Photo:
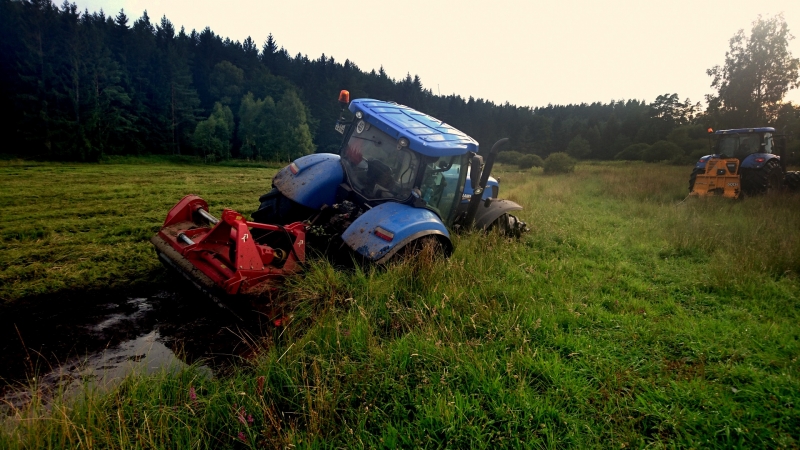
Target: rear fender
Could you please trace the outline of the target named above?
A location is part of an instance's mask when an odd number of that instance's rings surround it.
[[[755,154],[748,155],[742,162],[740,167],[750,169],[759,169],[763,167],[767,162],[774,159],[780,163],[780,158],[778,155],[767,153],[753,153]]]
[[[712,157],[717,158],[719,158],[719,155],[713,154],[711,155],[706,155],[704,156],[696,163],[695,168],[700,169],[705,169],[708,160],[712,158]]]
[[[419,238],[430,235],[434,236],[441,242],[447,256],[451,255],[453,246],[447,229],[436,214],[426,209],[417,208],[404,204],[388,202],[377,206],[365,212],[346,229],[342,236],[343,241],[356,252],[370,261],[381,263],[388,261],[395,253],[411,242]],[[387,240],[376,235],[376,230],[382,234],[390,236],[392,240]]]
[[[294,161],[289,165],[280,170],[273,179],[272,185],[279,190],[283,196],[297,203],[312,209],[320,209],[324,204],[331,205],[335,203],[337,187],[344,181],[344,173],[340,161],[339,155],[322,153],[304,156]]]

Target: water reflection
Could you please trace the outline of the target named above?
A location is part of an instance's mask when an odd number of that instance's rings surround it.
[[[31,385],[46,403],[58,391],[70,396],[86,388],[108,389],[132,372],[148,375],[162,370],[175,371],[194,363],[200,364],[200,372],[210,377],[218,367],[224,367],[234,359],[247,358],[254,347],[265,344],[261,338],[251,338],[263,334],[259,324],[250,324],[248,329],[234,317],[191,290],[172,292],[160,292],[143,296],[117,296],[113,293],[84,301],[84,307],[74,306],[82,300],[50,302],[41,300],[31,308],[21,304],[16,310],[5,310],[0,325],[6,334],[0,341],[0,383],[0,408],[10,412],[27,404],[33,396]],[[47,315],[36,316],[40,311],[48,311]]]

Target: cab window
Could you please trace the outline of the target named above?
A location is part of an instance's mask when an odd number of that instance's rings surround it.
[[[341,154],[343,165],[353,188],[364,197],[371,200],[380,199],[394,199],[400,201],[408,199],[411,193],[419,162],[419,156],[407,148],[398,146],[397,140],[363,121],[354,124],[354,129],[348,141]]]
[[[458,188],[464,184],[463,179],[466,175],[464,169],[464,155],[458,155],[438,158],[429,158],[426,164],[420,188],[422,198],[429,208],[437,212],[444,221],[449,222],[449,219],[461,197],[461,193]]]

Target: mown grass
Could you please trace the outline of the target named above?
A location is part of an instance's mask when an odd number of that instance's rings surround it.
[[[389,268],[337,271],[324,261],[313,261],[305,274],[288,279],[293,321],[267,338],[272,344],[222,377],[207,379],[194,369],[148,377],[131,375],[114,391],[54,402],[47,410],[36,400],[1,431],[0,447],[174,448],[181,447],[351,447],[598,448],[651,447],[797,448],[800,444],[800,410],[798,303],[800,295],[800,195],[730,201],[719,199],[685,199],[688,168],[643,164],[580,164],[573,175],[561,176],[499,170],[502,196],[523,204],[531,232],[519,240],[473,234],[456,237],[456,252],[448,261],[410,261]],[[100,287],[107,281],[90,265],[103,254],[116,283],[148,282],[161,273],[146,242],[169,207],[184,193],[200,193],[217,209],[223,204],[249,212],[272,173],[262,169],[177,167],[172,165],[68,166],[45,164],[29,167],[27,183],[4,174],[25,169],[18,162],[1,166],[2,232],[19,235],[3,241],[3,257],[55,247],[35,260],[15,259],[20,272],[33,265],[63,264],[73,276],[42,269],[43,282],[11,277],[3,264],[3,295],[10,300],[66,286]],[[6,217],[15,206],[6,192],[28,189],[45,184],[33,231],[21,231],[27,222]],[[115,236],[110,229],[141,226],[139,232]],[[53,189],[70,193],[64,203]],[[81,249],[81,237],[93,246]]]
[[[167,212],[182,196],[193,193],[208,199],[210,208],[218,213],[226,206],[248,214],[257,207],[257,198],[271,188],[271,178],[277,170],[252,163],[237,167],[206,165],[195,159],[177,159],[178,163],[160,158],[116,158],[101,164],[69,164],[10,161],[0,161],[0,297],[5,302],[36,294],[48,293],[64,289],[101,289],[149,282],[162,270],[147,240],[159,229]]]

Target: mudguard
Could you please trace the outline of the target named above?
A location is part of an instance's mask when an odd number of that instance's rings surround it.
[[[742,162],[740,167],[750,169],[759,169],[765,165],[769,160],[776,159],[779,163],[781,158],[777,155],[769,153],[753,153],[755,154],[748,155]]]
[[[335,203],[337,187],[344,181],[344,174],[340,161],[339,155],[322,153],[304,156],[296,160],[289,165],[280,170],[273,180],[273,187],[277,188],[284,196],[297,203],[312,209],[320,209],[324,204],[331,205]]]
[[[700,160],[696,163],[695,168],[700,169],[705,169],[708,160],[713,157],[716,158],[720,158],[720,156],[715,154],[710,154],[712,155],[706,155],[700,158]]]
[[[502,215],[511,211],[515,211],[524,209],[518,204],[509,200],[500,200],[494,199],[487,205],[485,201],[479,207],[475,217],[475,229],[487,229],[496,220]]]
[[[343,241],[356,252],[371,261],[381,263],[388,261],[395,253],[413,240],[429,235],[437,236],[442,245],[447,256],[452,252],[452,244],[448,231],[437,215],[429,210],[392,202],[387,202],[373,208],[364,213],[348,227],[342,235]]]

